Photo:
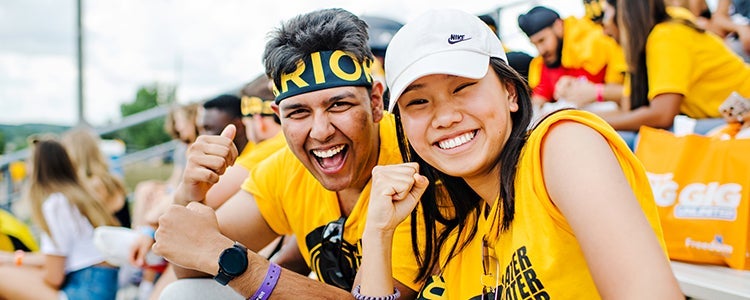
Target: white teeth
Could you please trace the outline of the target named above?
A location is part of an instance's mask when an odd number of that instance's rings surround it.
[[[474,138],[475,134],[474,131],[472,131],[456,137],[451,139],[445,140],[439,142],[438,145],[441,149],[451,149],[462,145],[470,141]]]
[[[328,158],[333,156],[340,152],[344,149],[344,145],[342,145],[326,150],[312,150],[313,154],[318,157],[321,158]]]

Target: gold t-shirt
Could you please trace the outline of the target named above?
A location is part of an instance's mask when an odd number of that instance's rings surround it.
[[[271,156],[251,171],[249,179],[243,184],[243,189],[253,195],[262,215],[270,227],[278,234],[296,234],[299,248],[305,260],[321,281],[328,283],[335,279],[327,275],[336,268],[325,257],[322,237],[325,233],[327,224],[342,217],[336,193],[325,189],[294,155],[289,148],[285,147]],[[368,182],[355,206],[345,222],[341,246],[343,250],[343,261],[347,264],[345,268],[358,270],[361,260],[361,239],[365,224],[372,182]],[[393,249],[393,277],[414,290],[418,290],[421,285],[413,283],[417,273],[417,261],[411,249],[410,222],[408,218],[395,230]],[[378,161],[378,165],[397,164],[402,162],[397,142],[393,115],[386,113],[380,124],[380,151]]]
[[[498,216],[497,220],[483,216],[476,218],[478,232],[465,249],[450,261],[440,276],[434,276],[427,282],[420,295],[420,299],[481,299],[483,279],[488,285],[497,287],[498,299],[596,299],[600,298],[579,245],[566,219],[549,198],[543,178],[541,159],[541,145],[550,127],[559,121],[574,121],[593,128],[605,138],[614,152],[639,202],[646,217],[664,249],[663,236],[651,189],[643,167],[624,142],[610,126],[593,114],[581,111],[568,110],[556,113],[547,118],[531,133],[520,158],[515,184],[516,189],[515,216],[509,230],[500,234],[497,239],[489,239],[489,255],[498,260],[491,260],[490,267],[499,269],[497,278],[484,278],[482,244],[482,238],[495,236],[500,227],[501,217],[496,214],[500,201],[495,201],[487,216]]]
[[[750,65],[744,63],[741,58],[732,52],[719,37],[711,33],[698,31],[678,21],[668,21],[656,25],[648,36],[646,47],[646,59],[649,89],[648,98],[652,99],[659,94],[671,93],[682,94],[684,98],[680,107],[680,112],[692,118],[716,118],[721,117],[718,107],[734,90],[746,98],[750,97]],[[670,7],[670,14],[675,15],[681,15],[673,11],[679,8]]]

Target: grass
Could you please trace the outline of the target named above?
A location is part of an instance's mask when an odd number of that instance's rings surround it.
[[[152,180],[165,180],[169,178],[173,170],[172,164],[166,164],[159,161],[145,161],[143,162],[138,162],[127,165],[124,169],[125,175],[125,184],[128,191],[132,192],[137,184],[143,181]]]

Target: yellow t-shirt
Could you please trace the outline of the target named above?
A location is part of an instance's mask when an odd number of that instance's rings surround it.
[[[596,83],[609,83],[622,84],[624,76],[628,69],[623,50],[615,40],[604,34],[602,28],[588,19],[581,19],[574,17],[569,17],[564,20],[563,46],[561,68],[568,71],[556,76],[579,74],[582,70],[594,77],[604,71],[603,78]],[[549,71],[544,64],[542,57],[537,56],[530,63],[528,80],[530,87],[534,88],[543,81],[542,77]]]
[[[259,164],[263,160],[267,158],[273,153],[286,146],[285,137],[281,131],[274,136],[257,144],[247,153],[243,149],[243,154],[237,158],[236,163],[244,167],[245,169],[250,170]]]
[[[545,119],[531,134],[520,158],[516,180],[516,198],[514,219],[508,231],[501,233],[497,239],[490,239],[489,251],[492,257],[498,258],[498,263],[489,263],[490,268],[499,268],[498,278],[485,278],[485,283],[498,287],[498,299],[596,299],[600,298],[579,245],[566,219],[549,198],[543,178],[541,159],[541,145],[550,127],[555,123],[566,120],[582,123],[596,130],[605,137],[616,156],[647,218],[664,249],[663,237],[653,196],[643,167],[624,142],[607,123],[590,113],[579,111],[568,110],[556,113]],[[422,299],[469,299],[481,295],[483,269],[482,240],[484,236],[493,237],[500,226],[501,217],[486,219],[483,215],[477,219],[477,234],[466,248],[448,263],[441,276],[435,276],[428,282],[420,295]],[[500,201],[496,201],[487,216],[496,216]]]
[[[246,145],[240,153],[239,153],[237,158],[235,162],[237,162],[243,160],[255,149],[256,145],[253,143],[249,141],[248,141]]]
[[[296,234],[299,248],[305,260],[321,281],[331,284],[330,270],[335,269],[326,257],[322,241],[326,225],[340,218],[341,215],[336,193],[325,189],[294,155],[289,148],[285,147],[271,156],[250,172],[250,178],[242,187],[254,196],[261,214],[272,229],[279,234]],[[347,264],[346,268],[358,270],[361,260],[361,239],[365,224],[371,186],[371,182],[368,182],[344,225],[342,247],[345,256],[341,260]],[[410,222],[408,218],[395,230],[393,250],[393,277],[409,287],[417,291],[421,285],[413,283],[417,273],[417,262],[411,250]],[[397,142],[393,115],[386,113],[380,124],[380,151],[378,161],[378,165],[396,164],[402,162]]]
[[[562,65],[568,68],[581,68],[592,74],[596,74],[606,67],[604,83],[622,83],[628,68],[624,56],[623,50],[615,40],[604,34],[602,28],[598,25],[587,19],[581,19],[573,17],[564,18],[564,29],[563,38],[564,42],[562,52]]]
[[[656,25],[648,36],[646,47],[646,59],[649,89],[648,98],[652,99],[659,94],[670,93],[682,94],[684,98],[680,107],[680,112],[692,118],[716,118],[721,117],[718,107],[734,90],[744,97],[750,97],[750,65],[746,64],[724,44],[720,38],[710,33],[701,33],[677,21],[668,21]]]

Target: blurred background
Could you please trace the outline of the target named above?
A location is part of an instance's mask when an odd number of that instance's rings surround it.
[[[60,133],[81,123],[92,127],[104,138],[103,149],[112,159],[113,171],[123,177],[129,190],[138,182],[148,179],[163,179],[170,175],[170,159],[174,143],[164,131],[164,117],[172,105],[199,102],[223,93],[234,93],[263,72],[261,56],[266,40],[266,34],[284,20],[304,12],[327,7],[342,7],[358,15],[382,17],[404,23],[430,8],[447,7],[458,8],[477,15],[491,15],[497,22],[499,35],[509,50],[522,51],[535,57],[537,51],[517,26],[517,16],[535,5],[547,5],[564,16],[585,14],[581,0],[546,1],[542,0],[460,1],[437,0],[401,1],[259,1],[225,0],[220,1],[170,0],[1,0],[0,5],[0,180],[0,208],[8,208],[18,197],[20,182],[26,174],[23,161],[27,156],[27,140],[30,135],[43,132]]]
[[[403,23],[430,7],[452,7],[478,14],[491,13],[502,7],[508,7],[502,13],[501,36],[510,47],[534,54],[534,49],[516,26],[516,16],[536,3],[546,5],[558,10],[563,15],[583,15],[583,6],[579,0],[549,1],[390,1],[254,1],[232,0],[215,1],[135,0],[81,0],[83,45],[84,103],[83,118],[95,127],[117,122],[122,116],[121,104],[133,102],[141,88],[160,95],[160,101],[195,101],[238,87],[262,72],[261,55],[266,39],[266,33],[286,19],[301,13],[324,7],[342,7],[356,14],[386,17]],[[72,126],[78,122],[77,107],[77,0],[2,0],[0,4],[0,124],[40,123]]]

